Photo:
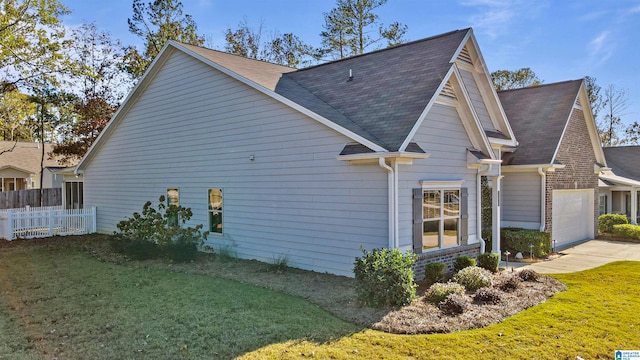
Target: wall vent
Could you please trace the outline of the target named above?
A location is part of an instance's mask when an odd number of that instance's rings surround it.
[[[441,92],[441,95],[455,100],[456,98],[457,100],[453,87],[449,81],[448,81],[443,88]]]
[[[457,59],[466,63],[473,65],[470,53],[469,52],[467,46],[465,46],[461,51]]]

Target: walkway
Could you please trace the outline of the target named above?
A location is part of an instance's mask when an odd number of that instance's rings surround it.
[[[514,267],[518,269],[530,268],[540,273],[547,274],[576,272],[593,268],[612,262],[621,260],[640,261],[640,243],[621,242],[602,240],[592,240],[559,252],[562,256],[554,259],[531,264],[523,263],[515,263],[509,262],[509,268]],[[503,261],[500,266],[505,266]]]

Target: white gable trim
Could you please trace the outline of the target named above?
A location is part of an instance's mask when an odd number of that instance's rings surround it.
[[[439,95],[443,90],[454,71],[453,65],[448,71],[444,78],[429,101],[425,108],[421,114],[408,135],[398,150],[400,152],[404,152],[409,144],[424,121],[427,115],[436,101]]]
[[[163,64],[176,49],[188,55],[199,60],[217,70],[239,81],[305,115],[315,120],[341,134],[377,152],[387,152],[388,150],[373,142],[349,130],[290,100],[212,61],[180,45],[180,43],[170,40],[165,45],[158,55],[151,64],[143,76],[126,98],[122,105],[85,155],[78,165],[78,169],[83,169],[93,156],[93,154],[108,135],[112,132],[111,128],[115,127],[122,117],[126,114],[134,100],[148,85],[160,69]]]
[[[568,117],[566,121],[560,138],[553,155],[551,162],[555,162],[556,157],[574,111],[577,110],[576,101],[581,98],[581,103],[585,104],[587,105],[582,105],[582,112],[586,123],[594,153],[596,157],[596,161],[606,167],[606,161],[597,132],[595,122],[587,98],[584,79],[582,80],[581,85],[573,101]]]

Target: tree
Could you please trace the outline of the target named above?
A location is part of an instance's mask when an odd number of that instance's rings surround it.
[[[614,146],[625,143],[627,140],[624,138],[620,138],[619,132],[622,128],[622,117],[628,106],[628,98],[626,92],[612,84],[610,84],[605,90],[602,98],[604,115],[602,119],[598,124],[598,130],[603,146]]]
[[[0,135],[4,141],[24,141],[29,142],[33,141],[33,133],[31,128],[29,128],[29,120],[35,116],[35,105],[29,101],[28,96],[15,89],[15,90],[3,92],[0,96]]]
[[[247,21],[243,20],[235,30],[228,28],[225,32],[225,51],[237,55],[253,59],[261,60],[291,67],[296,67],[301,64],[308,64],[320,58],[318,51],[311,46],[305,43],[297,36],[292,33],[286,33],[280,36],[276,30],[271,40],[266,42],[262,41],[264,33],[262,24],[256,29],[250,27]]]
[[[586,76],[584,79],[588,98],[593,117],[596,121],[598,118],[599,112],[602,108],[603,104],[602,97],[600,93],[601,87],[596,83],[597,79],[589,76]]]
[[[204,38],[197,34],[197,26],[191,15],[182,13],[183,4],[178,0],[156,0],[146,3],[141,0],[133,0],[133,17],[128,19],[129,31],[145,41],[144,53],[140,53],[136,47],[130,46],[125,49],[124,67],[134,78],[140,78],[168,40],[175,40],[185,43],[199,46],[203,44]]]
[[[62,161],[67,162],[81,158],[97,138],[117,109],[120,101],[129,89],[129,76],[117,66],[122,57],[120,41],[113,40],[109,34],[98,30],[95,24],[85,24],[73,32],[73,52],[69,55],[78,69],[72,80],[77,86],[76,93],[72,106],[75,116],[72,122],[62,129],[63,141],[54,147],[52,154],[62,156]]]
[[[521,68],[515,71],[505,70],[500,70],[492,72],[491,75],[494,86],[497,91],[522,88],[524,87],[540,85],[543,81],[537,77],[534,71],[529,68]]]
[[[388,2],[386,0],[337,0],[336,7],[329,12],[324,14],[324,31],[320,34],[327,53],[333,53],[335,57],[343,58],[347,56],[364,53],[367,48],[377,43],[383,39],[387,39],[387,46],[394,46],[404,42],[403,37],[407,30],[407,26],[394,21],[388,28],[378,22],[379,17],[374,11]],[[371,29],[377,26],[377,32],[373,36]]]
[[[29,86],[34,81],[45,79],[50,83],[56,84],[58,74],[68,72],[68,63],[62,55],[62,51],[68,46],[69,40],[65,39],[65,30],[59,19],[63,15],[67,14],[68,10],[57,0],[3,0],[0,4],[0,80],[3,86],[0,91],[5,92],[15,87]]]

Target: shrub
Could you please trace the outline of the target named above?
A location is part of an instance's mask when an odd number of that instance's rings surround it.
[[[416,297],[416,285],[413,280],[414,276],[412,266],[418,256],[410,252],[404,254],[397,249],[375,249],[370,252],[363,250],[363,256],[355,259],[354,272],[356,280],[356,292],[359,300],[363,303],[370,306],[393,305],[405,305],[411,303]]]
[[[268,271],[272,272],[281,273],[285,272],[289,267],[288,262],[288,257],[283,254],[278,255],[280,256],[274,257],[273,257],[271,262],[268,265]]]
[[[436,283],[430,286],[425,293],[425,300],[435,303],[442,301],[452,294],[464,295],[465,291],[464,287],[457,283],[450,282],[448,283]]]
[[[497,273],[498,269],[500,258],[499,254],[487,252],[482,254],[478,258],[478,266],[482,268],[492,272],[493,273]]]
[[[513,275],[505,278],[500,281],[497,285],[497,287],[501,290],[505,292],[512,292],[518,289],[521,285],[521,278],[517,275]]]
[[[540,277],[538,273],[531,269],[524,269],[518,272],[518,276],[524,281],[534,282],[538,281]]]
[[[446,269],[446,264],[439,262],[432,262],[425,265],[425,281],[426,281],[432,284],[435,283],[444,281],[444,272]]]
[[[476,266],[476,261],[474,258],[467,256],[457,256],[454,265],[454,271],[458,272],[459,271],[465,268],[470,267]]]
[[[531,250],[530,245],[533,244],[533,252],[534,256],[539,258],[547,256],[551,251],[551,238],[549,233],[542,232],[534,230],[515,228],[503,228],[501,231],[501,241],[503,245],[502,251],[507,250],[514,254],[520,252],[523,254],[529,254]]]
[[[622,237],[629,239],[640,239],[640,226],[631,224],[617,224],[613,226],[613,234]]]
[[[622,224],[628,224],[628,220],[625,214],[604,214],[598,217],[598,231],[601,233],[614,233],[614,226]]]
[[[491,287],[484,287],[477,290],[474,296],[474,302],[482,304],[499,304],[502,300],[500,292],[496,289]]]
[[[450,315],[455,315],[460,314],[464,312],[468,306],[468,300],[466,296],[458,294],[451,294],[448,296],[438,304],[438,308],[444,313]]]
[[[153,207],[151,202],[147,201],[144,205],[141,213],[133,213],[132,217],[121,221],[117,225],[119,231],[115,232],[116,238],[122,241],[121,245],[116,245],[115,249],[125,253],[135,258],[143,255],[138,253],[144,250],[145,246],[150,249],[158,247],[160,251],[149,250],[147,258],[157,257],[162,254],[175,261],[189,261],[195,258],[199,246],[203,246],[209,231],[202,231],[203,225],[199,224],[194,227],[185,227],[186,222],[193,216],[191,209],[173,205],[166,206],[164,196],[160,196],[157,209]],[[143,244],[139,242],[146,242],[153,245]],[[135,245],[126,245],[128,242]]]
[[[492,286],[492,274],[488,271],[478,267],[474,266],[472,267],[468,267],[461,270],[453,276],[453,281],[461,285],[468,291],[475,291],[480,288]]]

